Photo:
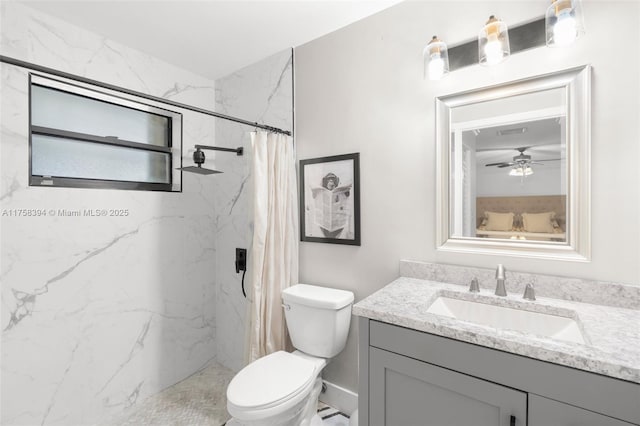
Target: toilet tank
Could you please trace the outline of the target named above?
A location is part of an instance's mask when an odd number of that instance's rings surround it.
[[[307,354],[324,358],[331,358],[341,352],[345,346],[351,319],[351,309],[355,295],[348,291],[303,284],[298,284],[283,290],[282,295],[287,327],[294,347]]]

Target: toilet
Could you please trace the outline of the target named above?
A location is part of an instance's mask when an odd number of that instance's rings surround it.
[[[282,295],[286,323],[295,351],[291,353],[280,351],[268,355],[253,362],[241,370],[232,380],[227,389],[227,410],[233,418],[225,425],[232,426],[320,426],[322,422],[316,411],[317,401],[322,388],[321,372],[329,360],[341,352],[345,346],[351,318],[351,308],[354,298],[353,292],[303,284],[298,284],[283,290]]]

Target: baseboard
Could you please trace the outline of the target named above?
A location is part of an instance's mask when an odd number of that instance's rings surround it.
[[[322,381],[325,385],[325,390],[320,394],[319,399],[322,402],[350,416],[358,407],[358,394],[327,381]]]

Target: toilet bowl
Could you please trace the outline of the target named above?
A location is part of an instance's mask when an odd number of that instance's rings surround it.
[[[268,355],[253,362],[241,370],[232,380],[227,389],[227,409],[232,418],[226,426],[314,426],[322,424],[316,412],[317,402],[322,386],[321,373],[328,360],[344,349],[350,321],[353,292],[299,284],[283,291],[283,305],[288,328],[294,347],[298,349],[292,353],[280,351]]]
[[[310,414],[315,414],[315,403],[310,402],[315,398],[315,402],[322,386],[320,372],[327,362],[323,359],[310,357],[297,351],[293,353],[279,351],[266,356],[252,363],[239,372],[234,378],[227,389],[227,409],[236,422],[228,425],[301,425],[304,418],[309,418],[309,409],[314,411]]]

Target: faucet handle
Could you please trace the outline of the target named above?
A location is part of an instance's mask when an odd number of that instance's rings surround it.
[[[475,276],[471,281],[470,287],[469,288],[469,292],[473,292],[474,293],[480,292],[479,284],[477,279]]]
[[[535,296],[535,292],[533,284],[529,283],[528,283],[525,288],[523,299],[534,301],[536,300]]]
[[[505,277],[506,268],[505,268],[503,264],[499,264],[497,265],[496,274],[496,279],[504,279]]]

